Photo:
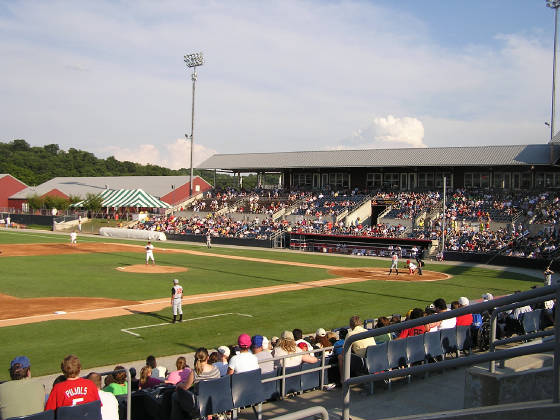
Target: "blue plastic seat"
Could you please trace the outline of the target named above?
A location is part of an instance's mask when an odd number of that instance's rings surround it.
[[[55,416],[57,420],[75,420],[79,419],[92,420],[101,420],[101,401],[97,400],[89,403],[81,404],[73,406],[65,407],[61,407],[57,408]]]
[[[197,399],[200,415],[203,417],[228,411],[233,410],[233,402],[231,388],[231,375],[227,375],[220,378],[199,382],[197,383],[198,393],[198,399]]]
[[[437,361],[439,357],[440,357],[444,354],[441,343],[440,336],[440,331],[436,331],[434,332],[430,332],[423,334],[424,340],[424,344],[425,354],[428,361]]]
[[[470,353],[472,347],[471,326],[467,325],[457,326],[457,351],[464,351]]]
[[[11,417],[6,420],[16,420],[14,419],[23,420],[54,420],[55,418],[55,410],[48,410],[37,413],[31,414],[26,416],[12,417]]]
[[[521,321],[525,334],[536,332],[541,329],[541,321],[542,309],[538,309],[530,312],[522,313]]]
[[[388,360],[390,369],[398,368],[408,365],[407,352],[407,340],[401,339],[397,339],[388,342]]]
[[[297,393],[302,390],[301,385],[301,376],[290,377],[285,379],[285,388],[284,395],[288,394]],[[286,374],[290,374],[302,371],[301,370],[301,365],[290,367],[286,367]]]
[[[280,380],[262,383],[261,388],[262,388],[265,400],[273,400],[277,399],[280,395]],[[278,369],[275,369],[274,371],[263,374],[261,374],[261,380],[273,378],[278,375]]]
[[[457,334],[456,327],[450,328],[440,330],[440,334],[441,346],[445,355],[446,354],[455,353],[457,356]]]
[[[406,339],[406,348],[407,360],[408,364],[416,363],[425,361],[426,355],[425,357],[424,338],[422,333],[421,335],[411,336]]]
[[[198,417],[199,415],[197,403],[195,395],[189,390],[185,390],[181,388],[177,388],[175,392],[172,395],[172,399],[171,410],[169,418],[172,419],[190,419]],[[119,418],[125,418],[124,416]]]
[[[308,390],[320,387],[320,377],[321,371],[317,371],[313,372],[302,374],[301,379],[301,385],[302,391]],[[302,372],[310,369],[317,368],[321,366],[321,361],[318,361],[314,363],[303,363],[301,367]]]
[[[370,346],[366,349],[366,354],[365,363],[368,374],[373,374],[379,372],[383,372],[389,370],[388,353],[388,345],[389,341],[378,345]],[[370,382],[370,394],[373,394],[374,388],[374,382]]]
[[[250,406],[258,406],[257,408],[253,407],[257,418],[261,419],[261,408],[265,398],[261,381],[261,370],[259,369],[231,375],[231,391],[234,409]],[[237,412],[235,411],[234,417],[236,417]]]

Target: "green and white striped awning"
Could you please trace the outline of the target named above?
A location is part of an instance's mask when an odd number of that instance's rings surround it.
[[[103,208],[139,207],[144,208],[170,208],[170,205],[162,201],[140,189],[131,189],[133,190],[124,189],[114,190],[108,189],[99,194],[103,200],[102,205]],[[74,205],[76,207],[82,207],[83,201]]]

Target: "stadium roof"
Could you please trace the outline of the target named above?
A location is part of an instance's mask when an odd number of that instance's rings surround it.
[[[56,177],[38,186],[26,188],[11,196],[10,199],[24,199],[35,194],[41,196],[55,189],[60,191],[67,195],[74,195],[84,198],[87,193],[97,194],[102,192],[107,189],[134,189],[141,188],[149,194],[159,198],[167,194],[171,191],[189,182],[190,176],[118,176],[116,177]]]
[[[265,153],[221,154],[213,155],[197,167],[201,169],[217,169],[250,172],[258,170],[280,170],[292,168],[339,168],[362,167],[397,167],[418,166],[422,167],[455,166],[506,166],[529,165],[551,165],[551,159],[550,144],[532,144],[530,145],[513,145],[458,147],[424,148],[345,150]]]
[[[160,200],[140,189],[121,189],[119,190],[103,190],[100,194],[103,200],[102,205],[103,208],[110,207],[118,208],[125,207],[160,208],[169,208],[170,206],[166,203]],[[83,201],[72,205],[75,207],[82,207]]]

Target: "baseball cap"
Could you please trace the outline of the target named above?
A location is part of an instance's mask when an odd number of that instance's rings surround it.
[[[493,295],[489,293],[486,293],[482,295],[482,299],[486,301],[491,300],[493,300]]]
[[[252,337],[251,342],[252,347],[258,348],[263,346],[263,336],[259,335],[256,335]]]
[[[225,346],[219,346],[217,350],[218,350],[219,353],[226,356],[227,357],[229,357],[230,353],[230,351],[229,347]]]
[[[238,339],[238,345],[242,348],[249,348],[251,345],[251,337],[247,334],[241,334]]]
[[[316,330],[316,335],[322,337],[326,336],[326,331],[322,328],[320,328]]]
[[[174,279],[173,282],[174,284],[178,284],[179,282],[179,280],[178,279]]]
[[[269,341],[266,336],[263,336],[262,345],[263,349],[268,349],[269,345]]]
[[[292,332],[288,330],[286,330],[282,332],[281,337],[283,339],[287,339],[294,340],[294,336]]]
[[[29,359],[25,356],[18,356],[12,360],[10,365],[11,369],[15,364],[20,364],[23,369],[30,367],[30,363]]]
[[[309,350],[307,345],[306,343],[302,341],[297,344],[298,347],[304,351],[308,351]]]
[[[458,301],[461,306],[468,306],[469,304],[470,303],[468,298],[464,297],[460,297]]]

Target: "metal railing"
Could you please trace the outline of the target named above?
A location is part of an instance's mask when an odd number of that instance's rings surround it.
[[[379,373],[370,374],[352,378],[350,376],[351,347],[354,342],[360,340],[435,322],[471,313],[479,313],[512,304],[521,303],[525,304],[535,298],[544,298],[541,300],[549,300],[551,296],[556,299],[556,305],[560,302],[560,283],[527,291],[441,313],[411,320],[381,328],[356,334],[346,338],[343,349],[343,371],[342,386],[343,420],[350,420],[350,385],[374,382],[392,378],[424,373],[512,358],[525,355],[554,351],[553,376],[553,403],[560,403],[560,341],[559,337],[560,319],[560,311],[556,306],[554,332],[555,339],[547,342],[508,349],[489,352],[483,354],[471,355],[460,358]],[[528,336],[520,336],[521,339],[528,338]]]

